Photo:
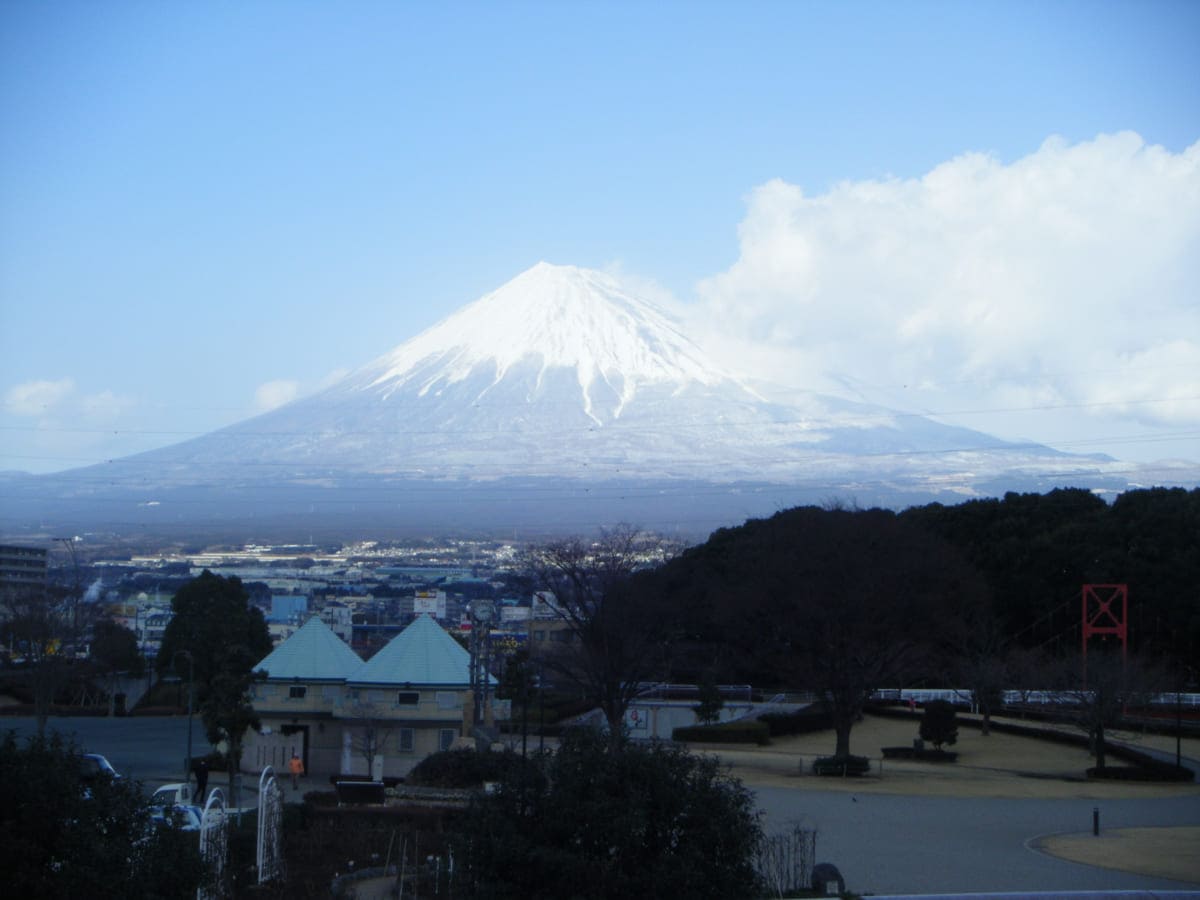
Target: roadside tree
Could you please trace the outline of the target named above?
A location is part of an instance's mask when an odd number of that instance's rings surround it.
[[[249,604],[248,594],[239,578],[217,576],[206,570],[201,575],[183,585],[172,600],[173,617],[166,628],[158,660],[159,671],[175,666],[182,674],[194,669],[201,699],[199,708],[209,741],[222,748],[229,771],[231,795],[234,799],[235,776],[240,767],[245,730],[260,727],[252,705],[251,690],[254,679],[253,666],[271,652],[272,644],[262,612]],[[183,661],[191,654],[191,665]]]
[[[180,673],[186,673],[187,667],[179,653],[192,653],[195,678],[200,686],[207,685],[227,663],[228,652],[235,648],[244,647],[253,664],[272,651],[272,642],[261,610],[251,605],[247,591],[239,578],[217,576],[206,569],[202,574],[184,584],[172,599],[172,617],[165,630],[156,663],[160,672],[174,668]]]

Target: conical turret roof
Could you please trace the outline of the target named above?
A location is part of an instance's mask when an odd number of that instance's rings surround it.
[[[364,664],[362,659],[319,618],[313,617],[257,665],[255,669],[266,670],[272,680],[283,679],[323,680],[338,681],[343,680]]]
[[[467,686],[470,682],[470,654],[428,615],[422,615],[346,679],[355,684]]]

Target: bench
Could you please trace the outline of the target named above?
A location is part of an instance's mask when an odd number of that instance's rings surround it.
[[[334,784],[339,805],[366,804],[373,804],[382,805],[386,798],[384,782],[378,781],[339,781]]]

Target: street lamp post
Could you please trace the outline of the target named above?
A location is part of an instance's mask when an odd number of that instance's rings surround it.
[[[188,720],[187,752],[185,766],[184,779],[185,783],[190,777],[192,766],[193,697],[194,685],[194,657],[190,651],[182,649],[175,652],[175,656],[184,655],[189,661],[188,698],[187,716]]]

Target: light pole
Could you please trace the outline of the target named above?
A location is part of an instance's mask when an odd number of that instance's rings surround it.
[[[188,698],[187,716],[188,720],[187,752],[184,776],[185,783],[190,777],[192,766],[192,744],[193,710],[194,670],[194,655],[188,650],[182,649],[175,652],[174,656],[184,655],[189,661]]]

